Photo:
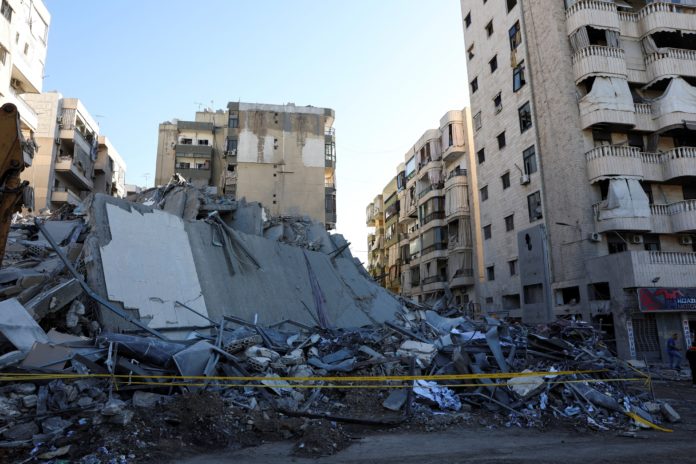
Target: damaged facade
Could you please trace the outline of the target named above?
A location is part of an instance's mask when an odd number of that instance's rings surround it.
[[[487,311],[503,308],[509,317],[519,317],[526,322],[547,322],[558,316],[574,315],[611,327],[621,357],[660,359],[668,336],[675,332],[684,334],[679,341],[685,349],[696,326],[694,298],[696,277],[696,70],[696,16],[694,7],[683,3],[640,1],[602,2],[586,0],[555,2],[543,0],[487,2],[461,0],[474,129],[476,188],[480,198],[477,234],[484,235],[481,259],[485,280],[478,288],[480,304]]]
[[[27,104],[25,97],[32,94],[39,94],[42,89],[44,70],[47,51],[48,33],[51,17],[43,2],[39,0],[29,2],[21,0],[3,0],[0,12],[0,106],[6,103],[12,103],[18,108],[22,125],[21,129],[26,140],[30,138],[39,128],[39,113]]]
[[[22,173],[22,179],[29,181],[34,190],[34,209],[39,210],[46,208],[54,209],[66,204],[77,206],[91,193],[100,193],[121,197],[125,196],[125,179],[126,165],[108,138],[99,134],[99,126],[80,100],[75,98],[65,98],[58,92],[44,92],[46,93],[26,95],[25,100],[38,114],[38,125],[35,135],[37,146],[32,165]]]
[[[435,301],[445,293],[448,287],[452,292],[454,305],[463,306],[474,300],[473,295],[475,282],[474,245],[471,223],[471,207],[468,176],[469,152],[472,142],[468,109],[450,111],[443,116],[437,129],[428,130],[408,151],[397,169],[397,175],[367,208],[367,225],[375,228],[368,236],[368,266],[373,276],[388,288],[416,301]]]
[[[195,185],[215,187],[217,192],[262,203],[275,216],[305,216],[325,224],[327,229],[334,229],[336,222],[336,153],[333,109],[309,106],[279,105],[233,102],[224,110],[196,112],[195,121],[177,120],[160,124],[159,131],[155,185],[163,185],[177,172]]]

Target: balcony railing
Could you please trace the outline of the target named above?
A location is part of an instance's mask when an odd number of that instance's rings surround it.
[[[444,185],[443,183],[438,183],[434,184],[430,184],[423,190],[418,194],[418,198],[420,199],[422,198],[432,191],[441,189],[445,186]]]
[[[623,49],[612,47],[592,45],[578,50],[572,57],[575,78],[577,83],[589,76],[594,75],[612,75],[626,78],[628,73],[625,59],[624,58],[625,53]]]
[[[619,20],[616,4],[597,0],[579,0],[566,9],[567,29],[568,34],[572,33],[582,26],[599,26],[604,29],[619,30]]]
[[[421,225],[424,225],[434,220],[441,220],[445,218],[445,212],[443,211],[437,211],[431,213],[424,217],[422,221],[421,220]]]
[[[696,176],[696,147],[677,147],[661,153],[653,153],[641,152],[638,148],[625,146],[602,146],[594,148],[586,153],[589,180],[592,182],[616,176],[632,176],[655,182],[664,182],[676,178],[683,177]]]
[[[448,174],[448,180],[459,176],[467,176],[467,171],[468,170],[457,167],[452,171]]]
[[[447,243],[442,242],[423,248],[423,249],[421,253],[421,256],[425,256],[425,255],[435,251],[446,250],[447,248]]]
[[[426,277],[422,280],[422,284],[425,285],[441,282],[447,282],[447,277],[445,276],[440,275],[437,275],[433,276]]]

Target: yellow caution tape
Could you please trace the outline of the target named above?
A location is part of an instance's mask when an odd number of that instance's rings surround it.
[[[664,428],[653,423],[645,419],[637,414],[633,412],[628,411],[624,413],[636,421],[652,428],[659,431],[671,433],[674,430],[670,429]]]
[[[328,381],[351,382],[361,381],[374,382],[424,380],[436,381],[445,380],[495,379],[505,379],[531,377],[540,377],[566,375],[587,374],[605,372],[607,370],[578,370],[576,371],[501,373],[429,375],[381,376],[325,376],[303,377],[276,377],[254,376],[193,376],[159,375],[113,374],[72,374],[50,373],[43,374],[31,373],[6,373],[0,374],[0,381],[5,381],[59,379],[104,378],[155,379],[196,380],[250,381],[272,380],[277,381]]]

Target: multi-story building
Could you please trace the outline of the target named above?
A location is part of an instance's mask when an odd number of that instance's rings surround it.
[[[77,205],[92,192],[118,196],[125,194],[125,175],[126,165],[108,139],[98,134],[98,125],[79,99],[65,98],[58,92],[45,92],[47,93],[25,95],[26,102],[39,116],[35,139],[38,145],[32,165],[22,173],[22,179],[29,181],[34,190],[34,207],[39,211],[45,208],[53,209],[67,203]]]
[[[336,221],[336,191],[335,168],[336,163],[335,132],[333,128],[334,110],[310,106],[278,105],[232,102],[225,110],[197,112],[194,121],[176,120],[160,124],[155,185],[166,184],[174,173],[178,173],[196,185],[215,187],[219,192],[261,203],[275,216],[306,216],[324,223],[328,229],[334,229]]]
[[[28,105],[23,97],[29,94],[39,94],[42,89],[45,62],[47,49],[48,32],[51,16],[41,0],[28,1],[18,0],[0,0],[0,105],[12,102],[19,110],[23,134],[28,138],[37,130],[39,122],[37,113]]]
[[[417,301],[433,301],[443,295],[446,287],[452,289],[455,305],[464,305],[473,299],[475,281],[474,242],[471,232],[471,210],[468,187],[468,150],[472,143],[471,136],[469,110],[460,111],[450,111],[444,115],[438,128],[426,131],[407,152],[402,163],[398,166],[395,181],[391,181],[382,193],[367,208],[367,226],[375,226],[375,234],[368,235],[369,265],[374,275],[384,277],[380,282],[385,286]],[[393,283],[398,274],[401,282]]]
[[[616,337],[619,354],[627,358],[664,356],[665,338],[675,332],[683,333],[682,341],[688,341],[696,321],[696,249],[693,244],[696,227],[696,44],[690,37],[696,32],[696,2],[567,0],[551,2],[547,0],[461,0],[474,131],[476,184],[479,207],[477,233],[483,236],[481,257],[484,279],[477,290],[483,308],[534,323],[571,315],[599,323]]]

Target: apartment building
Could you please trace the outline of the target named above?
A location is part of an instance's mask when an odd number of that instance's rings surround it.
[[[437,129],[427,130],[407,152],[402,163],[397,168],[397,175],[367,208],[367,225],[375,228],[375,232],[368,235],[368,267],[382,285],[416,301],[431,303],[443,295],[447,286],[452,291],[455,305],[463,306],[473,301],[475,257],[471,223],[471,205],[469,193],[468,161],[469,149],[472,145],[469,109],[458,111],[450,111],[443,116]]]
[[[47,48],[48,33],[51,17],[42,0],[27,1],[19,0],[0,0],[0,105],[11,102],[18,108],[23,133],[26,139],[30,139],[32,134],[37,130],[39,122],[37,113],[27,104],[24,97],[29,94],[37,94],[42,91],[42,87]]]
[[[483,308],[534,323],[571,315],[596,322],[614,336],[621,357],[657,359],[663,356],[667,336],[682,332],[681,342],[687,344],[696,324],[696,132],[696,28],[696,1],[506,0],[461,0],[474,132],[476,185],[479,201],[477,232],[481,234],[483,280],[476,290]]]
[[[29,94],[24,96],[26,102],[38,116],[35,138],[37,146],[32,165],[21,174],[22,179],[29,181],[34,190],[34,206],[37,211],[47,208],[54,209],[66,204],[78,205],[91,193],[102,193],[115,196],[123,196],[125,192],[125,179],[126,165],[108,138],[99,135],[99,126],[78,98],[64,98],[59,92],[47,92],[39,94]]]
[[[166,184],[174,173],[179,173],[195,185],[214,187],[218,192],[262,203],[273,216],[306,216],[324,223],[329,230],[336,227],[336,151],[333,109],[308,106],[259,104],[255,103],[232,102],[223,110],[197,111],[194,121],[173,120],[160,124],[155,181],[156,185]]]

